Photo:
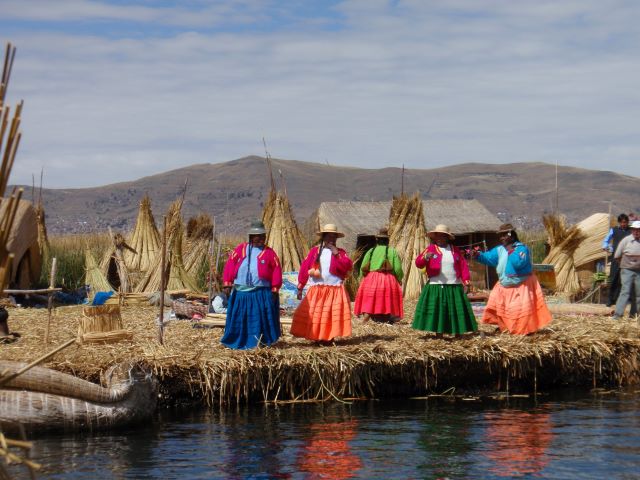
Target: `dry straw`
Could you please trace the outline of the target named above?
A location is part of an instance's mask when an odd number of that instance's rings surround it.
[[[403,282],[403,296],[409,300],[414,300],[419,297],[425,282],[424,274],[415,265],[414,259],[426,248],[427,242],[425,223],[423,209],[423,203],[418,192],[412,198],[404,195],[393,198],[389,219],[389,227],[390,245],[396,249],[401,254],[404,275]]]
[[[115,291],[98,266],[94,256],[90,249],[86,247],[85,252],[85,284],[89,285],[91,293],[90,298],[94,297],[96,292],[104,291],[102,292]]]
[[[129,272],[124,259],[124,252],[133,250],[126,242],[124,237],[118,233],[114,234],[109,226],[109,236],[111,240],[109,248],[105,252],[102,260],[100,264],[100,269],[107,279],[118,286],[119,293],[130,293],[132,286]],[[117,276],[116,283],[111,275],[112,271],[115,271],[115,275]]]
[[[546,264],[553,264],[556,276],[557,293],[568,296],[573,296],[581,290],[580,284],[574,261],[574,253],[581,243],[585,238],[585,236],[578,226],[567,226],[566,221],[563,217],[556,214],[551,214],[543,216],[543,222],[548,233],[548,241],[551,246],[549,253],[543,261]]]
[[[194,328],[191,321],[170,321],[165,328],[164,347],[157,344],[155,324],[158,309],[151,307],[124,307],[121,311],[123,327],[135,333],[132,342],[105,345],[89,344],[79,348],[71,346],[48,361],[48,367],[94,381],[113,364],[126,361],[149,366],[159,378],[165,403],[188,399],[217,403],[316,401],[357,397],[373,397],[438,393],[453,387],[459,390],[495,391],[509,388],[527,392],[567,382],[591,387],[631,385],[638,381],[638,360],[640,353],[640,329],[635,321],[613,321],[603,316],[556,316],[551,326],[534,335],[522,336],[494,333],[493,326],[479,325],[483,335],[468,335],[456,340],[443,339],[410,329],[415,303],[405,302],[406,317],[401,324],[392,326],[382,324],[354,322],[353,337],[338,340],[330,347],[290,336],[285,325],[282,338],[271,347],[247,351],[230,350],[220,344],[222,328]],[[0,348],[0,359],[19,361],[40,356],[46,313],[40,310],[15,309],[10,313],[16,330],[22,333],[21,341]],[[52,321],[52,343],[59,344],[75,336],[83,307],[60,307]]]
[[[183,202],[182,198],[178,198],[169,208],[166,216],[167,220],[167,230],[166,234],[167,242],[167,259],[166,268],[168,281],[165,289],[171,291],[185,290],[198,291],[199,289],[195,280],[192,275],[188,273],[185,267],[182,254],[184,229],[181,212]],[[161,255],[156,255],[149,269],[138,284],[134,289],[136,293],[161,291]]]
[[[200,268],[206,261],[210,250],[210,246],[213,239],[213,222],[210,216],[206,214],[201,214],[196,217],[191,218],[187,223],[187,232],[185,242],[184,266],[186,270],[192,277],[196,278]]]
[[[281,192],[276,192],[272,190],[265,205],[263,212],[263,222],[267,231],[267,237],[266,242],[276,253],[280,260],[283,271],[298,271],[305,254],[307,243],[298,227],[289,201],[285,193]]]
[[[160,235],[156,226],[151,207],[151,202],[149,196],[145,195],[141,201],[135,226],[130,238],[127,243],[130,245],[132,250],[124,250],[124,258],[125,262],[130,271],[137,273],[144,273],[151,267],[160,249],[161,242]]]

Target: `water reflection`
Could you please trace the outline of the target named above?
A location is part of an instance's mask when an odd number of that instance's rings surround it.
[[[290,461],[283,460],[287,452],[287,440],[290,429],[281,419],[279,410],[270,408],[262,409],[244,409],[234,412],[221,411],[218,418],[212,421],[219,422],[220,428],[216,442],[222,450],[215,455],[221,460],[220,465],[220,470],[226,474],[220,477],[233,479],[248,478],[258,478],[281,479],[291,478],[291,474],[287,470]],[[218,474],[211,477],[217,478]]]
[[[416,467],[424,478],[457,478],[464,477],[470,462],[467,455],[473,450],[473,444],[470,440],[470,421],[469,416],[444,412],[440,409],[433,409],[423,418],[417,443],[424,453],[424,460]]]
[[[301,450],[301,453],[296,464],[299,471],[310,474],[307,478],[314,479],[328,479],[335,480],[352,478],[356,477],[358,471],[362,466],[361,459],[353,450],[350,443],[356,435],[358,424],[356,420],[331,423],[316,423],[310,425],[310,434]]]
[[[503,410],[505,411],[489,412],[484,414],[484,419],[487,424],[484,439],[485,447],[483,451],[491,462],[490,471],[497,476],[509,477],[539,474],[549,461],[548,451],[554,436],[551,414],[544,412],[528,412],[513,410]]]

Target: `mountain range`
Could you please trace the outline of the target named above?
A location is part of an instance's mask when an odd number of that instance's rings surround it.
[[[402,192],[411,193],[418,191],[424,198],[443,199],[477,199],[503,221],[509,221],[521,228],[535,228],[541,226],[541,215],[557,208],[573,223],[595,212],[608,212],[610,207],[613,215],[623,212],[640,211],[640,178],[609,172],[562,166],[558,167],[556,188],[556,166],[544,163],[487,164],[470,163],[438,168],[408,169],[393,167],[378,169],[346,167],[292,160],[271,159],[273,177],[277,188],[286,190],[299,223],[304,223],[322,201],[385,201]],[[244,231],[252,219],[259,218],[271,184],[265,157],[249,156],[223,163],[198,164],[130,181],[93,188],[61,189],[42,189],[42,195],[48,231],[53,234],[101,231],[110,226],[117,231],[128,231],[134,226],[140,199],[146,194],[150,196],[156,223],[160,225],[162,216],[172,201],[184,194],[183,214],[185,219],[203,212],[215,217],[218,228],[233,234]]]

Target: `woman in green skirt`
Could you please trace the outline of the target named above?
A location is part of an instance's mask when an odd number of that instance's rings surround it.
[[[427,234],[432,242],[415,260],[416,266],[420,268],[425,268],[429,279],[423,289],[417,305],[412,327],[418,330],[433,332],[440,336],[445,333],[455,335],[476,331],[478,328],[472,308],[466,294],[470,281],[470,275],[468,265],[461,251],[450,242],[455,238],[446,225],[441,224]]]

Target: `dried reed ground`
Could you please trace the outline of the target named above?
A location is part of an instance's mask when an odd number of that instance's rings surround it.
[[[157,344],[156,307],[125,306],[122,310],[124,327],[135,332],[133,341],[107,345],[72,346],[55,355],[45,366],[97,382],[102,371],[116,362],[134,361],[150,366],[161,380],[163,403],[193,400],[217,403],[337,399],[450,392],[481,393],[510,390],[527,392],[561,384],[595,386],[620,386],[638,383],[638,361],[640,353],[640,330],[636,321],[614,321],[608,317],[582,316],[556,316],[551,326],[534,335],[525,337],[494,333],[493,327],[480,325],[484,336],[475,335],[453,340],[437,338],[410,328],[415,304],[406,303],[407,315],[401,324],[394,326],[354,321],[353,337],[336,341],[334,346],[322,346],[290,336],[285,325],[283,338],[274,346],[250,351],[233,351],[219,344],[222,328],[194,329],[190,321],[181,320],[171,321],[165,328],[165,346]],[[12,344],[0,345],[0,359],[30,361],[76,335],[82,307],[63,307],[55,310],[51,332],[52,343],[47,349],[43,344],[47,314],[45,310],[15,308],[10,310],[11,330],[22,333],[22,339]]]

